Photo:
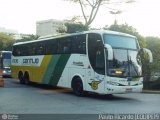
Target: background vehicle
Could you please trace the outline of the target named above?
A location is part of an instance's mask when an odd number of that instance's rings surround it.
[[[11,62],[11,58],[12,52],[10,51],[0,51],[0,67],[1,65],[0,70],[1,68],[3,72],[3,76],[6,76],[11,77],[11,68],[10,70]]]
[[[142,66],[141,61],[141,57],[139,53],[141,50],[138,43],[136,37],[126,34],[117,32],[109,31],[103,31],[99,30],[97,31],[90,31],[61,36],[57,37],[45,38],[34,41],[15,43],[13,47],[12,68],[12,77],[19,79],[20,83],[24,83],[28,84],[30,81],[42,84],[49,84],[51,85],[72,88],[76,95],[83,95],[84,91],[88,91],[103,94],[125,93],[128,92],[141,92],[143,87]],[[152,55],[150,51],[146,49],[143,49],[149,54],[150,58],[150,63],[152,60]]]

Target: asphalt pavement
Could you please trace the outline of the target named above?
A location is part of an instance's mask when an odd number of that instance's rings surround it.
[[[160,107],[159,103],[160,99],[160,94],[141,93],[119,94],[114,94],[111,98],[110,96],[93,94],[88,94],[84,97],[78,97],[73,94],[71,89],[67,89],[54,87],[50,86],[34,84],[30,85],[22,85],[17,81],[13,79],[5,79],[5,84],[4,88],[0,88],[0,114],[5,115],[3,114],[12,115],[16,115],[20,117],[28,119],[32,117],[40,120],[45,117],[50,116],[49,118],[54,118],[59,120],[62,119],[66,120],[68,117],[68,120],[81,120],[88,118],[89,120],[100,119],[108,119],[108,117],[112,118],[112,115],[119,115],[123,114],[130,115],[144,115],[142,114],[157,116],[159,116],[155,119],[160,118]]]

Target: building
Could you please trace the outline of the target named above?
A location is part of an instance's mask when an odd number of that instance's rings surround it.
[[[36,24],[36,33],[38,36],[42,36],[53,35],[58,34],[60,30],[65,30],[66,28],[64,24],[66,22],[52,19],[48,19],[50,20],[37,21]]]

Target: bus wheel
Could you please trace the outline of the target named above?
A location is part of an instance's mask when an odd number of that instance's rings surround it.
[[[29,79],[29,75],[27,71],[24,75],[24,81],[26,85],[29,85],[30,83]]]
[[[20,82],[20,84],[25,84],[23,76],[23,74],[24,73],[20,72],[19,71],[18,78]]]
[[[82,82],[80,78],[77,78],[73,80],[72,85],[73,93],[78,96],[84,96],[83,86]]]

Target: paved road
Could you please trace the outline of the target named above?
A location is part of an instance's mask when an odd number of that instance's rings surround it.
[[[160,94],[145,94],[141,93],[125,94],[116,94],[112,97],[108,97],[103,95],[96,95],[90,94],[85,97],[78,97],[72,94],[72,91],[68,89],[57,88],[48,86],[40,85],[33,85],[29,86],[25,85],[20,85],[18,81],[11,79],[5,79],[5,86],[4,88],[0,88],[0,114],[6,113],[15,114],[110,114],[130,114],[149,113],[153,114],[156,113],[160,114]]]

